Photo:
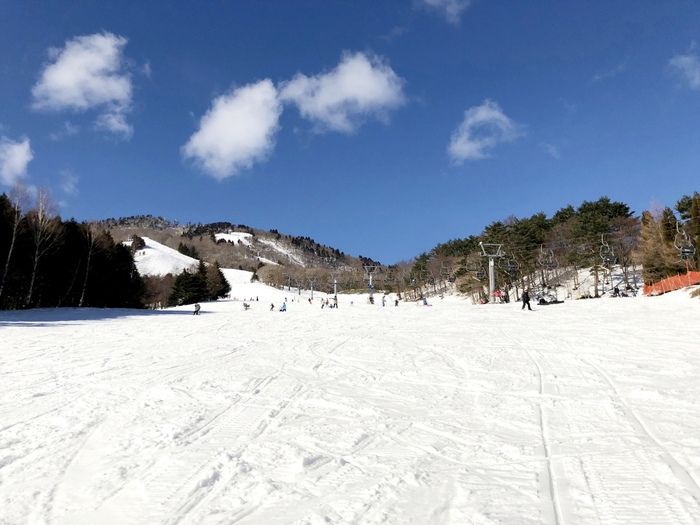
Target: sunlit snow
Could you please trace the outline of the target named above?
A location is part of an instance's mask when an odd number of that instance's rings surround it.
[[[199,261],[153,240],[147,237],[143,237],[146,247],[134,252],[134,261],[140,274],[144,276],[163,276],[169,273],[177,275],[188,269],[196,269]]]
[[[363,296],[341,296],[339,309],[322,308],[318,292],[310,305],[308,291],[280,290],[249,282],[249,272],[225,271],[236,299],[203,304],[201,316],[192,316],[192,306],[156,311],[65,309],[0,312],[0,522],[44,524],[493,524],[700,523],[700,302],[682,291],[664,296],[573,301],[521,311],[519,304],[474,306],[458,298],[431,299],[431,308],[408,303],[367,305]],[[246,312],[241,300],[258,298]],[[288,312],[277,311],[286,296]]]

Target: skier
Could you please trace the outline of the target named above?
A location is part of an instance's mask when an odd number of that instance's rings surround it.
[[[195,303],[194,308],[194,314],[192,315],[200,315],[200,311],[201,307],[198,303]]]
[[[382,296],[382,307],[386,307],[385,306],[386,301],[385,296]]]
[[[395,307],[398,307],[399,305],[399,300],[397,299],[395,299]]]
[[[530,299],[529,292],[526,288],[526,290],[524,290],[522,295],[521,298],[523,305],[521,309],[525,309],[525,306],[527,306],[528,310],[532,311],[530,304]]]
[[[273,305],[275,304],[271,303],[270,310],[270,311],[274,311],[275,306]]]

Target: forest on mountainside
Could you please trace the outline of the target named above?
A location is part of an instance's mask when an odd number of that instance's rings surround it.
[[[597,295],[598,274],[603,275],[614,265],[622,271],[624,286],[629,289],[638,288],[633,276],[636,268],[642,268],[643,282],[648,284],[664,278],[698,268],[697,242],[700,237],[700,195],[696,192],[679,198],[674,208],[656,206],[636,217],[627,204],[602,197],[596,201],[584,201],[578,208],[568,204],[549,217],[542,212],[523,218],[511,216],[486,226],[481,234],[448,241],[417,257],[411,266],[408,279],[412,282],[431,282],[445,275],[454,275],[460,292],[484,296],[488,259],[485,254],[498,252],[496,274],[498,288],[529,288],[548,285],[554,272],[560,280],[563,271],[568,268],[575,287],[579,273],[575,269],[590,269],[595,275]]]

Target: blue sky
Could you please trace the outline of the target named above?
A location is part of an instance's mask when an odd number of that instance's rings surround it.
[[[680,196],[700,189],[700,3],[693,1],[649,1],[583,2],[480,0],[193,1],[47,2],[4,0],[0,5],[0,190],[7,191],[16,180],[50,189],[63,217],[84,220],[144,214],[159,215],[182,222],[228,221],[312,238],[350,253],[391,263],[417,255],[448,239],[478,234],[485,225],[513,214],[520,217],[608,195],[640,213],[654,201],[672,206]]]

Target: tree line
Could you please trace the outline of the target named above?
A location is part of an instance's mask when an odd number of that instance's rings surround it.
[[[458,281],[459,291],[486,296],[485,290],[488,279],[488,258],[483,255],[491,250],[500,250],[496,268],[497,287],[519,289],[545,286],[569,277],[577,288],[578,270],[589,269],[594,278],[594,289],[597,296],[599,278],[613,267],[621,269],[623,287],[632,289],[637,287],[636,272],[641,267],[643,283],[649,284],[663,278],[697,268],[700,261],[696,248],[700,233],[700,195],[696,192],[678,200],[674,208],[656,206],[636,217],[627,204],[602,197],[595,201],[585,201],[577,207],[568,205],[558,210],[550,217],[542,212],[523,218],[511,216],[487,225],[481,234],[448,241],[417,257],[412,265],[406,281],[420,286],[450,277]]]
[[[29,193],[21,184],[17,184],[9,194],[0,194],[0,309],[71,306],[76,307],[117,307],[140,308],[145,290],[143,280],[137,271],[130,250],[114,240],[108,232],[93,223],[72,220],[62,221],[48,192],[40,187],[31,205]]]

